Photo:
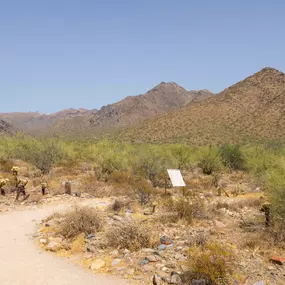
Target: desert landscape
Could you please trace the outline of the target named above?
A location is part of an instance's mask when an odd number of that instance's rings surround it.
[[[284,284],[285,233],[284,228],[284,160],[283,129],[278,127],[283,113],[285,74],[271,68],[267,68],[216,95],[197,92],[199,100],[189,100],[188,93],[173,83],[160,85],[138,99],[153,102],[154,106],[170,105],[164,115],[153,115],[146,119],[134,119],[131,127],[126,127],[127,122],[115,124],[116,119],[111,119],[114,113],[123,116],[130,100],[138,102],[136,96],[110,106],[108,114],[106,109],[86,114],[74,112],[55,121],[54,126],[71,124],[77,116],[89,125],[83,140],[74,129],[72,138],[68,128],[56,137],[48,132],[34,135],[17,123],[18,114],[0,115],[4,119],[9,117],[9,122],[1,120],[0,152],[1,190],[0,203],[1,219],[4,226],[4,239],[10,240],[9,233],[14,231],[23,252],[32,261],[40,252],[43,264],[33,265],[44,271],[38,278],[43,284],[54,264],[64,263],[68,270],[79,272],[75,280],[86,278],[86,284],[92,283],[92,274],[101,280],[99,284],[250,284]],[[185,187],[173,187],[166,169],[180,169],[185,182]],[[185,102],[178,106],[161,103],[161,97],[170,99],[181,95]],[[105,121],[108,116],[111,122],[107,129],[94,127],[94,115],[97,122]],[[2,243],[1,259],[6,260],[0,268],[11,267],[5,258],[7,245]],[[211,128],[203,129],[210,122],[216,121],[218,117],[226,123],[217,122],[218,129],[211,123]],[[22,113],[21,118],[25,117],[25,126],[34,119]],[[245,136],[235,137],[242,128],[249,133]],[[244,113],[249,105],[252,111],[249,119]],[[251,130],[261,128],[257,135]],[[223,132],[223,142],[215,139],[220,137]],[[142,107],[141,115],[145,114],[146,107]],[[17,245],[10,244],[12,248],[16,251]],[[203,112],[207,113],[207,118],[203,118]],[[180,132],[188,135],[182,138]],[[51,262],[50,258],[59,259]]]

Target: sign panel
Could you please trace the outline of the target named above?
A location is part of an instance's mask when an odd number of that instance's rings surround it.
[[[185,187],[186,185],[184,181],[181,173],[180,170],[176,169],[168,169],[167,171],[170,179],[173,186],[174,187]]]

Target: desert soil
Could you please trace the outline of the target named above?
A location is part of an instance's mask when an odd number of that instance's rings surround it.
[[[35,244],[33,236],[37,228],[37,223],[40,223],[42,219],[55,212],[65,210],[73,205],[60,204],[58,205],[47,205],[42,208],[34,207],[27,210],[8,212],[0,215],[1,240],[0,247],[0,285],[28,285],[32,284],[43,285],[76,285],[80,284],[89,285],[125,285],[129,282],[110,276],[95,275],[90,272],[83,270],[70,261],[56,257],[55,255],[44,252]],[[104,201],[91,199],[88,203],[95,206],[104,203]]]

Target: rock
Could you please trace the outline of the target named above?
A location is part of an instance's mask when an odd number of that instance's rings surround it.
[[[150,255],[145,258],[150,262],[156,262],[160,260],[160,257],[157,255]]]
[[[167,236],[162,236],[160,239],[160,243],[165,245],[169,245],[173,243],[173,241]]]
[[[259,282],[252,284],[255,285],[264,285],[266,284],[262,281],[257,281]]]
[[[272,257],[270,260],[272,263],[280,265],[283,265],[285,261],[284,258],[280,257]]]
[[[141,251],[144,253],[153,253],[156,251],[154,249],[148,248],[143,248]]]
[[[170,280],[170,284],[176,284],[180,285],[182,284],[182,280],[179,274],[175,272],[172,272],[171,275]]]
[[[133,268],[128,269],[126,270],[126,274],[130,275],[134,275],[135,271],[135,269]]]
[[[113,250],[115,251],[110,252],[110,255],[114,257],[118,256],[119,255],[119,251],[117,250]]]
[[[94,234],[88,234],[87,239],[91,239],[95,237]]]
[[[119,216],[115,215],[114,217],[113,215],[113,220],[118,221],[122,221],[123,218]]]
[[[227,226],[225,224],[216,220],[214,220],[214,225],[218,228],[224,228]]]
[[[153,285],[161,285],[162,284],[162,280],[160,276],[157,274],[156,273],[153,277],[152,281],[153,283]]]
[[[149,260],[148,259],[144,259],[140,261],[140,265],[144,265],[149,263]]]
[[[43,244],[47,244],[47,240],[45,239],[40,239],[40,243]]]
[[[105,261],[104,261],[100,259],[98,259],[94,260],[91,264],[90,269],[93,270],[98,270],[104,266],[105,265]]]
[[[123,253],[126,255],[130,253],[131,252],[127,249],[124,249]]]
[[[121,260],[119,259],[114,259],[111,264],[113,266],[118,266],[121,262]]]
[[[145,264],[147,265],[145,265],[142,267],[145,272],[154,272],[155,271],[155,267],[151,265]]]
[[[204,279],[199,279],[197,280],[192,280],[190,284],[188,285],[207,285],[207,281]]]
[[[53,241],[51,242],[49,242],[46,248],[47,250],[52,251],[56,251],[61,247],[60,243]]]
[[[162,244],[158,246],[158,250],[165,250],[167,248],[166,245]]]

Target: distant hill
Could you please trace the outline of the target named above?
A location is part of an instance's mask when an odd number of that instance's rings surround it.
[[[50,115],[42,114],[36,112],[18,113],[0,113],[0,118],[14,125],[18,128],[27,132],[34,134],[54,135],[71,136],[92,136],[97,135],[109,130],[132,125],[148,118],[163,114],[182,107],[192,102],[197,102],[206,98],[213,96],[214,94],[207,90],[192,91],[188,91],[173,82],[169,83],[162,82],[145,94],[127,97],[119,102],[102,107],[99,111],[95,110],[79,109],[68,109]]]
[[[5,121],[0,119],[0,135],[11,135],[15,134],[16,130],[13,126]]]
[[[236,142],[234,143],[253,141],[276,140],[285,140],[285,74],[273,68],[264,68],[261,71],[230,87],[218,94],[202,101],[192,103],[179,110],[175,110],[163,115],[154,118],[148,119],[135,126],[126,128],[115,134],[117,139],[136,142],[187,142],[195,144],[221,144],[225,142]]]
[[[78,117],[86,115],[92,115],[93,111],[85,109],[68,109],[52,114],[41,114],[37,112],[20,112],[4,113],[0,113],[0,118],[12,124],[18,128],[27,132],[34,133],[40,132],[45,129],[52,126],[55,122],[68,119],[74,117]]]
[[[199,101],[214,95],[214,94],[207,90],[193,91],[188,91],[173,82],[169,83],[162,82],[158,85],[146,93],[141,95],[127,97],[119,102],[102,107],[99,111],[96,110],[83,116],[74,116],[60,120],[57,120],[47,128],[41,131],[42,134],[47,135],[56,135],[68,137],[96,137],[108,131],[112,131],[120,128],[133,125],[142,121],[148,118],[167,113],[172,110],[178,109],[190,103]]]

